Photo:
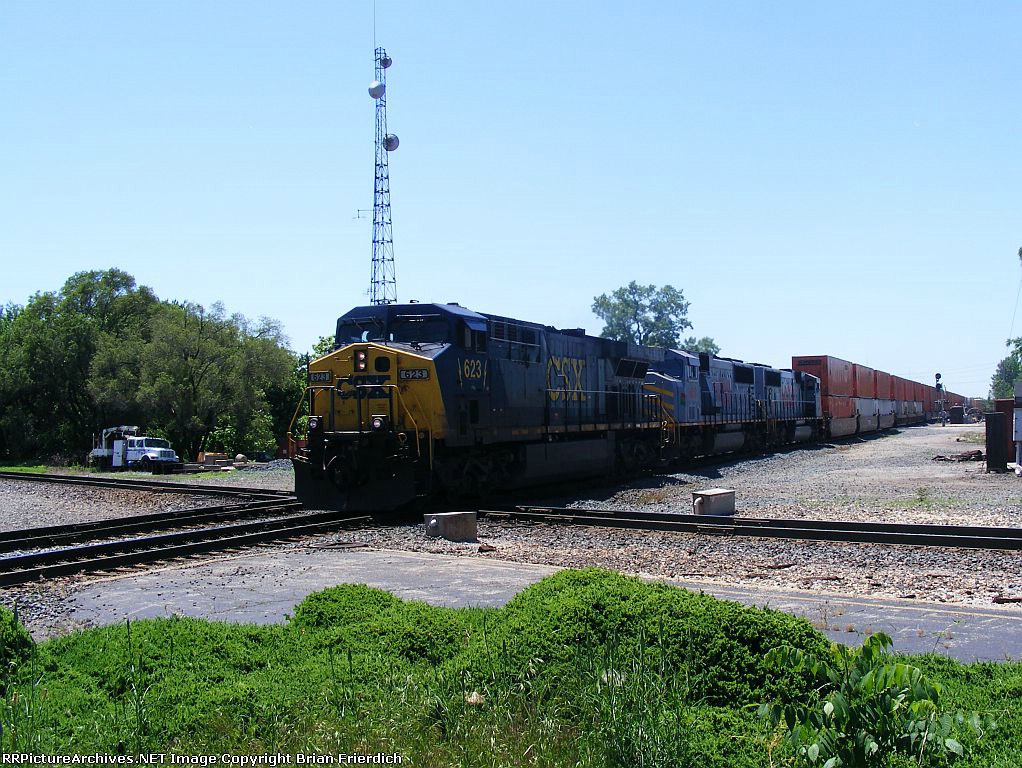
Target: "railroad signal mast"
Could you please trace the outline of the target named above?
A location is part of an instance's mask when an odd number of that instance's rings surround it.
[[[396,150],[399,144],[398,136],[387,133],[386,100],[386,72],[393,62],[383,47],[376,47],[375,52],[375,78],[368,88],[369,94],[376,102],[375,128],[375,167],[373,223],[372,272],[370,292],[372,305],[397,303],[395,264],[393,246],[391,205],[388,157],[389,152]]]
[[[942,424],[942,426],[946,426],[948,416],[945,405],[945,388],[941,381],[941,373],[935,373],[935,389],[937,396],[937,402],[935,403],[939,408],[939,412]]]

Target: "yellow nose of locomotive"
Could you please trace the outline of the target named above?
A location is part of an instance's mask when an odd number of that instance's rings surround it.
[[[373,343],[360,343],[347,346],[311,363],[309,367],[309,382],[311,397],[310,418],[318,420],[315,426],[320,432],[359,434],[382,432],[402,433],[410,438],[416,437],[437,439],[443,436],[445,422],[443,405],[432,359]]]
[[[433,359],[373,342],[353,343],[311,363],[308,378],[309,418],[307,447],[294,459],[296,491],[307,505],[354,510],[389,510],[410,502],[420,493],[424,478],[432,477],[434,445],[446,435],[446,419]]]

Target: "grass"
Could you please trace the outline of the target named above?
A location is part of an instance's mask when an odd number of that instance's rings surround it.
[[[963,432],[956,438],[956,442],[973,444],[986,446],[986,436],[984,431],[979,430],[977,431],[973,431]]]
[[[0,464],[0,471],[15,472],[21,472],[35,474],[42,474],[51,471],[51,468],[46,465],[36,464]]]
[[[33,646],[7,613],[0,640],[10,652],[1,679],[0,750],[48,753],[175,753],[204,754],[397,752],[415,766],[690,766],[754,768],[790,764],[793,754],[748,706],[767,699],[795,700],[811,695],[806,682],[794,675],[774,679],[762,662],[766,649],[785,642],[815,652],[827,643],[805,620],[596,570],[563,571],[534,585],[501,609],[445,609],[402,600],[365,586],[347,585],[310,595],[285,625],[248,626],[178,618],[146,621],[88,630]],[[1022,665],[961,665],[936,657],[920,657],[935,679],[946,682],[950,705],[997,712],[1002,728],[981,740],[970,740],[964,766],[1022,765]]]

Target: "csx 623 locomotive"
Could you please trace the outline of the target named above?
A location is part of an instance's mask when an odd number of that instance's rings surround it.
[[[333,352],[309,364],[307,396],[310,412],[307,445],[295,455],[296,491],[306,506],[385,512],[427,497],[464,498],[556,480],[627,473],[684,458],[745,449],[755,450],[822,437],[819,379],[812,375],[701,354],[649,347],[588,336],[580,329],[566,330],[470,311],[454,303],[359,306],[338,319]]]

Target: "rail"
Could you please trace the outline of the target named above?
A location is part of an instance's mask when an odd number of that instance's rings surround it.
[[[488,518],[533,522],[719,535],[808,540],[1015,551],[1022,550],[1022,528],[814,520],[759,518],[591,509],[587,510],[523,506],[501,510],[479,510]]]
[[[156,481],[117,478],[92,475],[72,475],[7,471],[0,471],[0,479],[17,480],[29,482],[43,482],[70,485],[77,485],[163,492],[173,492],[191,495],[214,495],[221,496],[263,498],[285,498],[293,496],[292,492],[273,489],[250,488],[241,486],[199,485],[186,482]]]
[[[328,532],[352,525],[359,525],[372,521],[368,516],[352,516],[334,511],[291,515],[274,519],[217,526],[111,541],[92,543],[0,558],[0,587],[87,571],[100,571],[249,546]]]

